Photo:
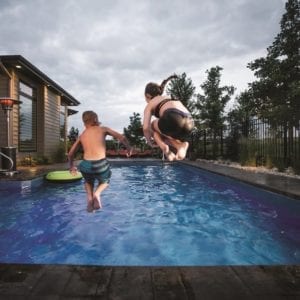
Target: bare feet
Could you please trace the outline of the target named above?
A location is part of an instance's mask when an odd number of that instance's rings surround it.
[[[93,212],[94,208],[93,207],[93,201],[91,200],[92,201],[88,201],[87,208],[87,212]]]
[[[170,149],[168,145],[165,145],[163,149],[163,151],[166,157],[169,161],[173,161],[176,157],[176,156]]]
[[[184,142],[182,147],[178,148],[177,150],[176,159],[179,160],[183,160],[186,156],[187,150],[189,146],[189,143],[188,142]]]
[[[100,194],[96,194],[96,192],[93,197],[93,208],[96,210],[103,208],[102,207],[100,196]]]

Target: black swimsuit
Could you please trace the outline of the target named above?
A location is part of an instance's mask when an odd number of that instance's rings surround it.
[[[154,116],[158,118],[160,117],[159,113],[162,106],[166,103],[170,101],[177,101],[173,99],[168,99],[170,98],[166,99],[165,99],[160,102],[156,107],[154,112]]]
[[[164,99],[159,103],[155,109],[154,114],[158,119],[159,117],[158,123],[158,127],[162,134],[173,137],[174,138],[183,141],[187,140],[188,136],[194,127],[194,122],[192,117],[190,113],[183,112],[176,108],[172,108],[166,109],[161,117],[159,116],[159,112],[162,106],[166,103],[170,101],[179,101],[172,99]]]

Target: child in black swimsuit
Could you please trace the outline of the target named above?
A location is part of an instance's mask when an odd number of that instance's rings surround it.
[[[148,143],[152,146],[152,137],[169,160],[180,160],[184,159],[189,145],[187,139],[189,135],[194,127],[194,122],[190,113],[184,105],[179,100],[171,99],[166,96],[162,96],[166,83],[170,80],[178,76],[173,75],[163,81],[161,85],[154,83],[147,83],[145,90],[145,98],[148,104],[145,109],[144,114],[143,126],[144,134]],[[151,123],[151,116],[158,118]],[[172,146],[175,152],[171,151],[169,146]]]

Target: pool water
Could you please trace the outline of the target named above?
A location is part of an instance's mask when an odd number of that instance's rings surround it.
[[[0,227],[0,263],[36,263],[57,264],[151,266],[180,266],[300,264],[300,201],[268,192],[234,180],[192,167],[181,164],[164,164],[157,162],[119,165],[112,164],[112,177],[110,186],[102,195],[103,210],[93,213],[87,213],[85,194],[82,181],[65,184],[43,183],[39,187],[24,189],[18,193],[5,192],[1,194]]]

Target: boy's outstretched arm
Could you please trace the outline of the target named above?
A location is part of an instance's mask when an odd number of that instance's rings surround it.
[[[127,157],[131,156],[132,152],[132,148],[129,143],[126,137],[123,135],[115,131],[110,128],[106,127],[106,132],[109,136],[110,135],[121,142],[126,148],[127,150]]]
[[[80,145],[80,139],[78,138],[74,144],[72,146],[68,153],[68,156],[67,156],[69,163],[69,169],[72,174],[76,174],[77,173],[77,169],[74,165],[74,156]]]

